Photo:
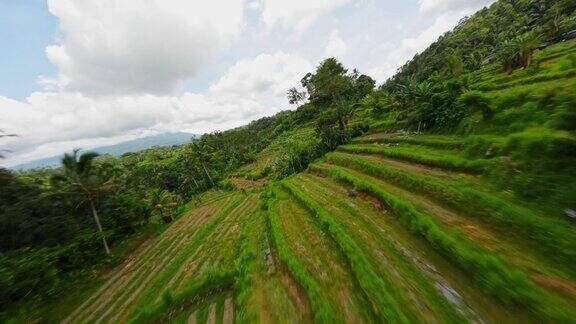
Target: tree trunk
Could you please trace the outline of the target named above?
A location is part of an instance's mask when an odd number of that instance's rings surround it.
[[[199,189],[199,186],[194,176],[192,176],[192,179],[195,184],[196,188]]]
[[[526,68],[527,68],[531,65],[532,61],[532,54],[530,53],[528,53],[526,58],[525,67]]]
[[[90,203],[94,219],[96,223],[97,227],[102,239],[103,245],[107,254],[110,254],[110,251],[105,237],[103,231],[97,212],[95,207],[94,204],[93,200],[90,200]]]
[[[345,123],[343,118],[344,117],[340,116],[338,118],[338,124],[339,128],[341,131],[345,131],[346,129]]]
[[[201,164],[204,170],[204,171],[208,178],[212,186],[214,186],[214,184],[211,177],[208,172],[206,167],[204,163],[202,162]]]

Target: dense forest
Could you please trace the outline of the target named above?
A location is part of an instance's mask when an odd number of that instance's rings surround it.
[[[530,209],[536,215],[545,215],[555,221],[543,225],[495,217],[497,224],[525,234],[541,244],[536,255],[555,254],[549,263],[572,276],[569,263],[574,260],[572,224],[565,222],[576,200],[576,65],[576,1],[567,0],[501,0],[467,18],[399,69],[398,73],[380,86],[369,76],[347,67],[334,58],[325,59],[286,94],[288,102],[300,106],[234,129],[206,134],[182,146],[155,148],[116,157],[75,151],[64,155],[60,168],[15,172],[0,168],[0,320],[19,320],[38,305],[50,305],[79,285],[84,285],[121,262],[126,255],[144,241],[161,234],[185,214],[209,201],[211,192],[247,192],[241,183],[265,180],[273,187],[260,196],[260,208],[271,212],[267,225],[280,257],[313,300],[316,287],[288,261],[287,238],[279,239],[281,222],[272,215],[283,212],[273,204],[282,203],[287,192],[299,202],[308,205],[347,254],[358,247],[346,241],[349,237],[337,231],[340,225],[331,223],[318,205],[306,200],[306,190],[297,187],[297,178],[314,188],[314,181],[297,174],[309,168],[344,182],[353,184],[352,196],[364,190],[394,206],[386,194],[336,169],[333,165],[361,167],[377,178],[387,172],[366,161],[353,160],[352,154],[378,154],[456,171],[479,174],[486,187]],[[425,231],[429,223],[412,221],[410,228],[424,231],[420,234],[461,262],[465,272],[474,267],[480,272],[482,290],[502,297],[505,303],[535,308],[535,314],[545,320],[566,320],[570,317],[550,305],[556,300],[534,301],[540,292],[515,272],[506,272],[499,262],[463,251],[473,247],[451,248],[452,237],[441,237],[438,230]],[[392,311],[399,307],[376,294],[376,289],[394,284],[380,282],[361,265],[367,261],[359,257],[349,264],[366,296],[377,309],[372,315],[381,315],[396,323],[422,319],[405,317]],[[432,137],[420,139],[425,145],[445,151],[435,152],[426,147],[380,147],[384,141],[377,138],[354,139],[366,133],[400,134],[392,143],[423,144],[408,136],[426,134]],[[466,194],[454,193],[452,201],[472,206],[479,217],[492,201],[462,185]],[[387,180],[410,182],[415,191],[453,194],[436,182],[404,178],[398,173]],[[313,304],[316,322],[329,321],[330,308]],[[453,158],[449,149],[456,149],[461,156]],[[479,198],[486,199],[485,205],[473,205]],[[316,164],[322,156],[331,163]],[[391,313],[380,314],[387,304]]]

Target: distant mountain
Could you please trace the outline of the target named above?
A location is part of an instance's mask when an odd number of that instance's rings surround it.
[[[164,133],[152,136],[131,140],[112,145],[99,147],[95,148],[85,149],[81,151],[94,151],[100,154],[109,154],[115,156],[119,156],[128,152],[135,152],[158,146],[163,147],[167,146],[180,145],[188,142],[197,135],[189,133],[177,132],[175,133]],[[28,170],[36,168],[59,166],[63,153],[62,154],[25,163],[10,167],[10,169],[17,170]]]

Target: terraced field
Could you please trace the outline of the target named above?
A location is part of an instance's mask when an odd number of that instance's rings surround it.
[[[392,252],[404,257],[413,268],[388,261],[388,266],[394,265],[396,270],[387,269],[382,265],[375,264],[380,273],[399,274],[393,284],[400,285],[407,278],[415,280],[421,275],[424,283],[405,283],[405,287],[416,287],[412,294],[406,294],[411,290],[398,287],[397,300],[406,300],[405,305],[423,305],[428,314],[406,307],[404,312],[413,311],[420,321],[456,319],[453,314],[440,312],[442,304],[433,307],[430,303],[442,300],[433,293],[443,295],[446,305],[469,320],[502,321],[506,318],[520,320],[528,314],[531,318],[567,320],[573,316],[576,291],[573,263],[576,256],[576,238],[571,224],[566,221],[534,211],[511,199],[504,193],[496,192],[478,175],[483,171],[467,165],[476,165],[479,161],[467,159],[459,150],[458,140],[450,137],[432,136],[396,136],[388,134],[377,134],[355,140],[354,144],[342,146],[337,152],[329,154],[324,160],[311,166],[312,174],[297,176],[287,182],[297,186],[343,226],[353,239],[356,234],[359,247],[377,256],[387,256],[385,260],[393,260],[385,250],[377,250],[377,245],[400,234],[405,234],[388,243]],[[367,233],[371,226],[375,226],[373,238]],[[493,163],[493,160],[481,160],[481,163]],[[370,207],[379,211],[369,211]]]
[[[158,299],[169,295],[176,295],[186,290],[186,286],[202,277],[207,270],[232,267],[237,249],[232,248],[215,252],[210,249],[219,248],[226,248],[238,242],[240,221],[251,214],[255,208],[255,194],[244,198],[236,193],[213,197],[201,206],[178,220],[156,240],[149,242],[132,256],[131,258],[112,274],[102,287],[63,321],[68,323],[85,322],[122,322],[126,321],[145,309],[149,309],[158,303]],[[196,271],[192,272],[190,259],[197,261]],[[224,240],[219,234],[228,234]],[[219,243],[213,245],[209,242]],[[193,280],[191,274],[196,276]]]
[[[204,198],[204,202],[177,220],[159,237],[143,246],[119,268],[114,270],[101,288],[79,306],[64,322],[174,322],[178,323],[311,322],[365,323],[388,322],[472,323],[509,322],[570,322],[575,318],[576,272],[570,265],[576,261],[576,238],[571,223],[530,208],[491,186],[482,176],[482,164],[495,162],[489,159],[473,160],[461,152],[462,141],[454,137],[372,134],[355,140],[311,165],[309,170],[263,188],[259,186],[238,192],[212,193]]]

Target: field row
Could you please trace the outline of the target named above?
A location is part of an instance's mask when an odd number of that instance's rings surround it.
[[[237,194],[215,197],[203,205],[178,219],[163,233],[156,239],[146,244],[118,269],[114,270],[104,285],[70,315],[64,322],[125,322],[142,312],[158,307],[168,295],[175,296],[192,286],[196,279],[203,276],[208,272],[213,272],[220,268],[234,267],[235,256],[238,252],[236,248],[243,219],[252,213],[256,207],[257,195],[251,195],[246,197]]]
[[[356,243],[366,251],[375,251],[377,242],[404,231],[406,240],[418,247],[405,249],[407,243],[396,239],[391,251],[414,251],[432,249],[434,254],[425,251],[424,256],[437,255],[424,262],[447,270],[440,280],[452,285],[451,291],[457,291],[473,312],[461,310],[447,298],[447,302],[461,316],[474,314],[484,319],[497,319],[498,314],[542,319],[567,320],[576,314],[572,305],[576,297],[575,273],[572,265],[576,259],[576,239],[574,231],[567,222],[543,215],[519,204],[509,197],[489,190],[477,176],[457,172],[458,168],[442,166],[437,160],[451,158],[460,154],[437,143],[452,141],[438,136],[431,137],[432,144],[421,137],[406,141],[403,136],[391,147],[385,146],[375,149],[375,143],[390,143],[386,136],[371,135],[367,140],[357,140],[356,144],[342,147],[335,153],[328,154],[324,161],[310,166],[314,175],[299,175],[288,181],[321,205],[331,217],[351,227],[345,231],[351,238],[355,226],[362,235],[358,235]],[[371,214],[367,211],[353,213],[362,199],[381,211],[368,217],[366,221],[373,222],[384,214],[393,228],[371,240],[366,233],[371,223],[359,223],[359,219]],[[396,301],[413,300],[417,295],[422,303],[426,284],[412,283],[405,287],[419,287],[412,297],[394,295]],[[404,268],[393,282],[397,286],[404,280],[415,280],[418,276]],[[469,281],[459,286],[454,281],[454,273],[464,272]],[[394,272],[379,265],[376,270],[390,278]],[[416,272],[426,276],[426,267],[416,266]],[[480,288],[467,296],[466,290],[470,287]],[[481,300],[492,300],[488,308]],[[417,155],[425,149],[425,159]],[[415,153],[413,149],[415,144],[419,145]],[[434,309],[428,304],[426,310]],[[373,240],[373,246],[366,245]],[[405,292],[410,289],[396,289]]]

